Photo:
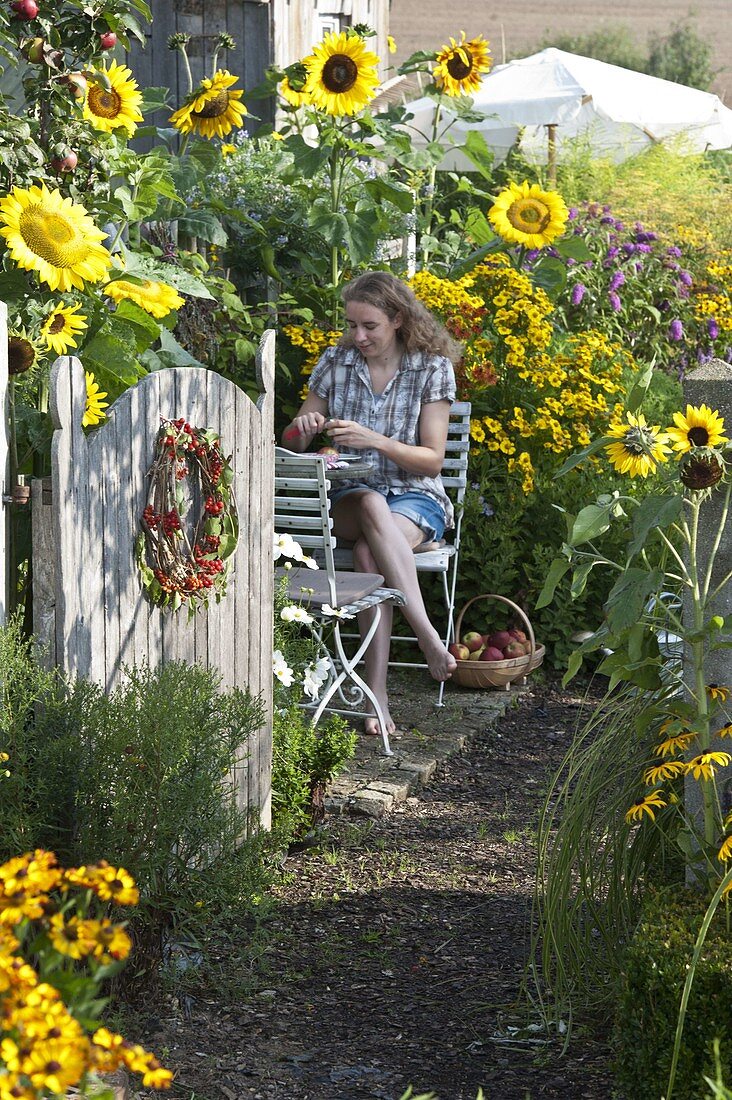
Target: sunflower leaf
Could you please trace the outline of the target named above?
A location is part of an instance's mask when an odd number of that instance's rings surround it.
[[[643,547],[649,533],[656,528],[664,528],[675,521],[678,517],[683,505],[681,495],[650,495],[644,498],[634,514],[632,523],[633,535],[627,550],[627,560],[630,561]]]

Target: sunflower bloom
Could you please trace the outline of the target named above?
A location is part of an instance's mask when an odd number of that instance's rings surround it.
[[[508,242],[525,246],[531,249],[542,248],[564,233],[568,215],[568,210],[561,196],[555,191],[543,191],[538,184],[530,184],[525,181],[521,184],[510,183],[507,189],[501,192],[489,212],[488,216],[496,232]]]
[[[644,774],[644,782],[649,785],[654,785],[665,780],[672,779],[685,772],[686,766],[684,762],[676,760],[664,762],[648,769]]]
[[[726,767],[732,758],[728,753],[716,751],[706,751],[699,754],[691,760],[685,766],[685,770],[686,774],[692,774],[695,779],[709,780],[714,776],[715,772],[714,766]]]
[[[38,341],[28,334],[23,327],[20,331],[8,333],[8,375],[13,376],[24,374],[33,368],[44,354],[39,345]]]
[[[679,733],[671,736],[667,738],[657,746],[654,750],[655,755],[663,757],[673,755],[680,751],[684,751],[689,747],[696,737],[696,733],[688,730],[683,730]]]
[[[730,693],[730,688],[726,686],[713,683],[706,685],[706,694],[711,700],[725,703],[729,697]]]
[[[105,419],[106,415],[103,410],[110,404],[102,399],[109,395],[101,390],[92,372],[85,372],[86,386],[87,393],[85,409],[82,419],[83,427],[95,426]]]
[[[46,319],[41,328],[41,335],[48,349],[54,351],[58,355],[65,355],[70,347],[77,348],[76,337],[87,329],[87,317],[79,313],[81,304],[70,306],[58,305]]]
[[[649,426],[641,412],[636,416],[627,412],[627,423],[609,429],[608,435],[618,441],[607,445],[605,449],[613,466],[618,472],[635,477],[646,477],[650,473],[655,473],[657,464],[666,461],[670,449],[666,444],[667,436],[660,432],[659,426]]]
[[[726,862],[732,859],[732,835],[729,835],[724,841],[718,853],[718,859],[723,862]]]
[[[108,68],[93,69],[83,111],[84,117],[97,130],[110,133],[120,128],[125,130],[128,137],[132,137],[143,117],[139,108],[143,97],[130,69],[112,60]]]
[[[205,138],[222,138],[229,134],[232,129],[241,127],[243,118],[247,113],[246,107],[241,101],[244,93],[242,89],[230,90],[238,78],[225,70],[218,70],[211,78],[204,78],[199,86],[185,102],[169,119],[182,134],[194,133]]]
[[[279,84],[279,92],[284,99],[293,107],[298,108],[310,102],[310,96],[303,90],[298,90],[292,86],[288,77],[286,75]]]
[[[488,42],[480,35],[467,41],[463,30],[459,42],[451,37],[449,44],[443,46],[437,55],[435,68],[433,74],[437,86],[447,95],[451,97],[467,95],[480,89],[482,76],[491,69],[491,59]]]
[[[4,238],[11,258],[21,269],[37,271],[39,279],[55,291],[68,292],[74,287],[83,291],[85,282],[97,282],[104,277],[111,262],[110,253],[100,244],[106,234],[96,226],[84,207],[61,195],[59,190],[49,191],[44,183],[27,189],[15,187],[12,193],[0,199],[0,235]]]
[[[665,429],[675,451],[681,455],[695,448],[715,448],[730,441],[723,435],[724,427],[724,420],[717,412],[703,404],[698,407],[687,405],[685,414],[678,412],[673,415],[674,425]]]
[[[312,106],[323,110],[333,116],[353,115],[366,106],[376,93],[379,83],[377,68],[379,61],[378,56],[367,49],[362,39],[356,34],[330,32],[304,61],[308,74],[303,90]]]
[[[181,307],[185,300],[171,287],[164,283],[153,280],[144,280],[139,284],[123,279],[118,279],[109,282],[104,288],[104,293],[118,303],[125,299],[131,300],[155,318],[160,318],[164,317],[173,310]]]
[[[632,805],[625,815],[625,821],[630,824],[635,820],[642,821],[644,814],[649,816],[651,820],[655,820],[655,810],[665,807],[668,803],[662,798],[662,794],[659,790],[654,790]]]

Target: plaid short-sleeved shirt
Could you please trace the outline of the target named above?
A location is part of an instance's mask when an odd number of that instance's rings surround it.
[[[456,392],[453,364],[446,357],[419,352],[405,353],[399,370],[380,396],[374,394],[366,361],[356,348],[337,345],[326,350],[313,370],[310,382],[310,390],[328,402],[328,414],[330,418],[352,420],[388,437],[409,445],[419,445],[419,417],[423,404],[444,400],[451,402],[455,400]],[[437,500],[446,513],[446,526],[453,527],[453,508],[439,477],[432,478],[408,472],[376,450],[364,449],[360,452],[373,463],[373,470],[366,487],[399,494],[413,491],[423,492]],[[353,487],[364,483],[357,481],[339,480],[338,487]]]

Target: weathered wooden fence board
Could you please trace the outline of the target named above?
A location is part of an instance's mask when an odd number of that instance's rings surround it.
[[[8,392],[8,350],[7,327],[7,308],[4,302],[0,302],[0,409],[3,413],[0,417],[0,498],[4,498],[11,490],[8,473],[8,441],[6,412]],[[6,553],[8,544],[9,511],[2,499],[0,521],[0,561],[2,565],[2,583],[0,583],[0,626],[5,622],[8,597],[9,571],[7,567]]]
[[[258,812],[265,826],[270,820],[272,674],[271,661],[273,591],[272,547],[273,515],[273,407],[274,333],[268,332],[259,347],[258,366],[262,394],[255,405],[236,385],[199,367],[164,370],[150,374],[113,404],[105,423],[87,437],[81,426],[86,394],[83,366],[75,357],[59,357],[51,371],[51,409],[56,430],[52,442],[52,505],[33,504],[38,511],[51,509],[55,549],[55,655],[57,664],[71,675],[89,677],[111,690],[123,679],[125,666],[180,660],[218,669],[225,687],[247,688],[265,702],[266,726],[242,747],[235,772],[241,805]],[[149,470],[161,417],[186,421],[218,431],[225,455],[230,453],[241,532],[225,597],[188,621],[186,608],[172,614],[149,604],[144,594],[134,553],[147,496]]]

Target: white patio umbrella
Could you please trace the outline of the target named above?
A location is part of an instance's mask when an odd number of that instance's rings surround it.
[[[511,128],[521,129],[521,150],[534,163],[545,163],[561,153],[563,143],[583,136],[595,155],[605,155],[618,162],[654,143],[674,139],[680,153],[732,147],[732,112],[716,95],[550,47],[538,53],[497,67],[483,77],[479,91],[472,96],[475,109],[485,115],[484,121],[468,123],[456,119],[447,135],[460,146],[469,130],[478,130],[494,151],[497,163],[506,156]],[[431,137],[431,121],[434,116],[434,101],[427,96],[408,105],[416,145]],[[471,162],[461,153],[452,150],[439,167],[468,169]],[[443,108],[443,115],[449,120],[449,107]]]

